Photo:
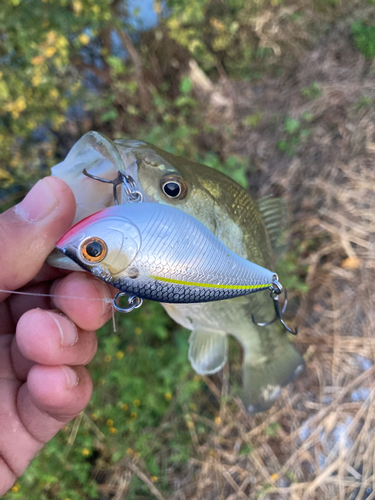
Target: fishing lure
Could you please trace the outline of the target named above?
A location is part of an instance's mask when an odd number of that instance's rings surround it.
[[[76,224],[57,244],[57,249],[81,267],[120,290],[114,300],[115,310],[127,313],[141,306],[143,298],[171,304],[206,302],[232,298],[270,289],[276,315],[271,322],[257,323],[252,314],[252,322],[260,327],[270,325],[278,319],[291,334],[298,334],[286,325],[282,318],[287,305],[287,295],[285,290],[284,308],[280,309],[279,296],[284,290],[278,279],[277,274],[242,258],[231,251],[202,224],[191,216],[171,207],[146,203],[137,203],[143,201],[143,196],[137,189],[132,177],[119,170],[115,180],[108,180],[90,174],[84,169],[84,175],[98,181],[112,184],[115,206],[101,211]],[[124,188],[130,203],[119,205],[117,191],[119,184]],[[119,307],[118,298],[129,294],[129,308]],[[52,265],[59,266],[61,261],[55,254],[54,259],[49,261]]]
[[[120,204],[117,193],[118,186],[122,186],[127,197],[128,202],[139,202],[143,201],[143,196],[141,192],[137,190],[136,184],[133,178],[122,170],[118,170],[117,176],[114,180],[107,179],[88,173],[86,169],[83,169],[83,174],[87,177],[100,182],[108,184],[112,184],[114,201],[115,205],[119,205]],[[282,311],[280,307],[279,296],[283,291],[283,287],[277,280],[277,275],[274,274],[273,284],[270,288],[270,296],[273,301],[275,312],[274,318],[268,322],[256,322],[253,313],[251,316],[253,323],[258,326],[268,326],[272,324],[278,319],[280,322],[288,332],[294,335],[298,335],[298,329],[291,330],[286,324],[282,318],[286,310],[288,301],[287,296],[287,291],[284,290],[285,299]],[[118,307],[115,298],[115,308],[124,312],[129,312],[141,305],[138,298],[132,296],[129,298],[130,308],[128,309],[122,309]],[[204,299],[200,302],[206,302]]]
[[[230,250],[202,224],[191,216],[171,207],[149,203],[129,203],[111,207],[90,216],[73,226],[58,242],[56,246],[59,251],[87,271],[120,290],[115,299],[115,309],[126,312],[140,306],[142,298],[167,303],[192,303],[222,300],[269,289],[273,292],[283,291],[276,274],[258,265],[243,259]],[[130,295],[130,308],[122,309],[116,301],[124,294]]]

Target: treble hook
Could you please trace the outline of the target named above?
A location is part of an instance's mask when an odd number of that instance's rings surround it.
[[[102,178],[94,175],[87,172],[86,168],[81,172],[86,176],[100,182],[111,184],[113,185],[113,193],[115,204],[118,205],[120,204],[118,200],[117,191],[117,186],[123,184],[126,193],[128,197],[130,202],[143,201],[143,194],[136,189],[136,184],[134,180],[130,175],[126,175],[124,171],[119,170],[116,178],[112,180]]]
[[[282,318],[286,310],[288,301],[287,296],[287,291],[283,289],[282,285],[275,279],[273,282],[273,285],[270,290],[271,290],[270,296],[273,301],[275,312],[275,317],[270,322],[266,322],[260,323],[256,322],[253,314],[251,315],[253,323],[259,326],[267,326],[272,324],[278,319],[287,331],[294,335],[298,334],[297,327],[294,332],[288,327]],[[280,308],[279,295],[284,291],[285,298],[284,303],[282,310]]]

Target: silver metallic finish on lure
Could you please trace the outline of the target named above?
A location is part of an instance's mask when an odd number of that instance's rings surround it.
[[[115,206],[104,210],[75,225],[57,244],[58,249],[82,267],[124,292],[137,297],[167,303],[193,303],[214,301],[236,297],[271,288],[274,281],[277,277],[274,273],[237,255],[230,250],[201,223],[189,215],[172,207],[147,203],[138,203]],[[101,238],[109,248],[107,254],[101,262],[90,265],[80,254],[81,243],[88,238]]]

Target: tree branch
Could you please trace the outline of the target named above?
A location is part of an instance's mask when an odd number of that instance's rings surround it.
[[[141,59],[130,38],[127,33],[115,25],[114,28],[122,42],[124,47],[127,51],[132,62],[134,66],[135,75],[137,82],[141,109],[145,112],[149,111],[151,106],[151,101],[149,91],[147,87],[143,76],[142,63]]]

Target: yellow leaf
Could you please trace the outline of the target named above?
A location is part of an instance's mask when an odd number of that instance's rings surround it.
[[[40,85],[41,81],[41,77],[38,73],[37,75],[35,75],[31,78],[31,82],[33,87],[38,87]]]
[[[181,23],[180,22],[180,21],[175,18],[172,18],[167,21],[167,23],[168,27],[172,30],[175,30],[179,28]]]
[[[7,85],[4,81],[1,81],[0,84],[0,99],[2,99],[4,100],[8,98],[9,93]]]
[[[65,122],[65,117],[63,116],[56,116],[52,121],[53,126],[54,130],[58,130],[61,125]],[[105,362],[109,362],[111,360],[111,356],[108,357],[110,358],[108,361],[107,356],[104,359]]]
[[[11,176],[6,170],[2,169],[0,169],[0,180],[11,180]]]
[[[83,7],[82,3],[78,0],[75,0],[72,2],[73,6],[73,10],[76,15],[79,15],[81,12],[83,8]]]
[[[356,256],[352,257],[349,257],[342,261],[341,266],[343,269],[350,270],[356,270],[360,268],[362,263],[360,259]]]
[[[41,55],[37,55],[39,56],[36,56],[31,59],[31,63],[34,65],[39,65],[43,63],[45,59],[45,57]]]
[[[56,48],[54,47],[47,47],[44,52],[45,56],[48,58],[52,57],[56,51]]]
[[[90,41],[90,37],[86,34],[82,33],[78,38],[79,42],[83,45],[88,45],[88,44]]]
[[[210,23],[216,30],[221,31],[225,29],[225,26],[219,19],[215,18],[210,18]]]
[[[153,7],[154,12],[159,15],[162,11],[162,6],[160,0],[154,0]]]
[[[57,39],[57,35],[55,31],[52,30],[47,33],[46,41],[48,45],[54,45]]]
[[[49,91],[49,95],[51,99],[57,99],[59,97],[59,93],[57,89],[54,88]]]

